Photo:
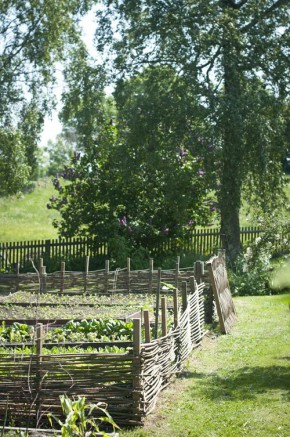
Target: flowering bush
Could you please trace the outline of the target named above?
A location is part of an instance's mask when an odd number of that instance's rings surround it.
[[[246,249],[245,253],[239,257],[237,259],[234,266],[229,275],[232,293],[235,295],[263,295],[272,293],[269,286],[271,267],[270,261],[272,256],[272,244],[269,240],[266,245],[262,237],[258,237],[252,245]]]

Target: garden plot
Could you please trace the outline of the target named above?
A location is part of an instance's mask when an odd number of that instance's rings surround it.
[[[29,321],[29,325],[36,321],[53,322],[57,324],[73,319],[79,320],[86,319],[117,319],[128,320],[140,315],[142,309],[149,309],[152,313],[156,302],[156,298],[154,294],[129,293],[123,294],[106,294],[88,295],[84,294],[71,296],[46,293],[43,294],[20,291],[4,297],[0,304],[0,319],[8,324],[18,321]],[[172,295],[167,294],[168,306],[172,306]]]

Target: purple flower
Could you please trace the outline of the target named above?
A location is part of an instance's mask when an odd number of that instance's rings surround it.
[[[204,171],[200,169],[197,173],[198,176],[203,177],[205,175],[205,171]]]
[[[127,220],[126,216],[122,216],[124,217],[120,219],[118,219],[118,224],[121,226],[126,226],[127,224]]]
[[[188,223],[187,225],[190,226],[194,226],[195,224],[195,222],[191,219]]]

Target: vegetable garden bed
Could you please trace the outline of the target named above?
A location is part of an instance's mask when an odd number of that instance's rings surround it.
[[[182,363],[188,356],[192,349],[198,345],[204,334],[204,283],[197,285],[193,277],[193,272],[188,270],[182,275],[176,270],[166,274],[173,284],[179,284],[182,291],[179,295],[177,289],[170,288],[162,294],[161,271],[157,274],[157,286],[146,293],[137,292],[115,293],[103,289],[103,293],[67,296],[63,293],[50,294],[43,292],[33,292],[21,291],[3,298],[0,307],[1,320],[3,321],[1,334],[4,339],[0,348],[0,416],[7,426],[11,422],[18,426],[47,426],[47,412],[60,415],[59,395],[66,393],[70,397],[81,395],[86,397],[88,402],[106,402],[110,414],[118,425],[140,425],[143,419],[154,407],[158,394],[169,382],[172,376],[180,370]],[[20,338],[11,334],[18,316],[24,324],[20,329],[29,333],[20,333]],[[55,326],[65,317],[76,318],[64,327]],[[118,334],[109,332],[109,323],[120,327]],[[45,326],[39,323],[40,319],[50,318],[50,323]],[[26,317],[30,315],[34,322],[29,329]],[[96,329],[103,321],[105,331],[101,333]],[[116,314],[127,321],[117,321]],[[129,317],[134,318],[132,322],[127,323]],[[89,330],[90,323],[95,329]],[[9,317],[10,326],[5,321]]]

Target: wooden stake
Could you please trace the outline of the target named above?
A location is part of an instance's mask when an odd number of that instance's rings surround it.
[[[182,283],[182,311],[184,312],[186,310],[187,306],[187,283],[188,282],[184,281]]]
[[[88,256],[86,256],[85,261],[85,267],[84,284],[84,293],[88,292],[87,291],[87,281],[89,269],[89,263],[90,257]]]
[[[36,353],[38,357],[38,360],[40,363],[41,359],[43,343],[43,325],[42,323],[38,323],[36,326]]]
[[[109,260],[106,260],[105,263],[105,292],[108,292],[109,278]]]
[[[153,269],[154,263],[153,258],[150,258],[149,261],[149,279],[148,292],[151,293],[152,293],[153,289]]]
[[[177,327],[178,323],[178,289],[174,289],[173,294],[173,300],[174,318],[174,327]]]
[[[179,274],[180,258],[181,257],[177,257],[176,267],[175,272],[175,287],[178,288],[179,284],[178,285]]]
[[[141,396],[142,396],[140,380],[141,376],[141,359],[140,355],[141,349],[141,320],[136,317],[133,321],[133,364],[132,393],[133,403],[132,408],[134,414],[139,415],[141,408]]]
[[[44,266],[42,266],[40,270],[40,292],[46,292],[46,267]]]
[[[158,336],[158,332],[159,316],[160,297],[161,281],[161,268],[158,268],[158,280],[156,296],[155,315],[155,338],[159,337]]]
[[[134,356],[138,356],[140,355],[141,347],[141,322],[140,318],[136,318],[134,319],[133,320],[133,350]]]
[[[61,271],[60,273],[61,277],[60,292],[63,293],[64,291],[64,284],[65,268],[65,262],[62,261],[61,264]]]
[[[164,295],[161,299],[161,303],[162,319],[162,335],[163,337],[167,335],[167,307],[166,298]]]
[[[197,282],[199,285],[202,281],[204,274],[204,262],[200,261],[196,261],[194,265],[194,274]]]
[[[145,341],[146,343],[150,343],[151,341],[150,322],[149,314],[150,316],[149,310],[145,310],[144,308],[143,313],[144,320],[145,336]]]
[[[130,265],[130,259],[128,256],[127,261],[127,279],[128,287],[128,291],[129,293],[131,288],[130,285],[130,280],[131,282],[130,273],[131,270]]]

